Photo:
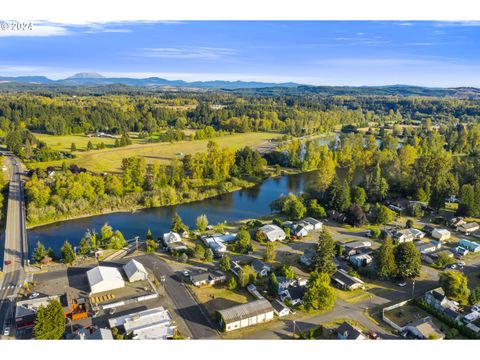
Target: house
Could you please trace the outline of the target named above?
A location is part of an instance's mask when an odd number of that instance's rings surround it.
[[[300,258],[299,261],[301,264],[308,268],[312,266],[315,258],[316,253],[315,249],[311,248],[306,248]]]
[[[459,231],[467,235],[469,235],[476,231],[480,228],[479,224],[475,222],[470,222],[472,223],[467,223],[457,226],[457,231]]]
[[[468,250],[468,251],[473,252],[479,252],[480,250],[480,244],[479,244],[476,242],[465,239],[460,239],[458,242],[458,246]]]
[[[450,258],[454,257],[454,253],[452,252],[453,248],[452,250],[448,249],[441,249],[429,254],[432,258],[438,258],[440,254],[442,254]]]
[[[432,233],[431,231],[431,236],[436,239],[440,241],[447,241],[451,236],[451,232],[446,229],[433,229]]]
[[[163,242],[165,245],[170,251],[175,250],[173,251],[178,251],[187,250],[187,246],[183,243],[179,234],[174,232],[163,233]]]
[[[441,246],[442,245],[438,242],[434,243],[435,242],[429,242],[425,243],[421,242],[419,242],[415,244],[415,245],[417,249],[421,254],[425,254],[432,253],[439,249]]]
[[[308,235],[309,231],[306,226],[305,226],[301,224],[297,224],[292,227],[292,235],[296,236],[297,237],[303,237]]]
[[[87,271],[87,276],[91,291],[90,294],[94,294],[122,288],[125,286],[123,278],[119,270],[115,267],[97,266]]]
[[[337,338],[343,340],[365,340],[366,338],[359,329],[358,329],[347,322],[343,322],[335,331],[337,335]]]
[[[359,254],[349,257],[349,259],[350,263],[356,267],[362,267],[367,265],[371,263],[372,262],[372,258],[370,255],[366,254]]]
[[[399,242],[400,243],[409,242],[414,240],[423,238],[425,235],[425,233],[417,229],[411,228],[407,228],[409,229],[404,229],[396,231],[394,234],[393,238]]]
[[[459,226],[466,224],[466,222],[463,217],[455,217],[451,219],[447,222],[447,225],[453,228],[457,228]]]
[[[163,340],[168,339],[172,339],[175,333],[176,326],[173,323],[169,312],[162,307],[158,307],[117,317],[108,320],[110,328],[112,329],[116,327],[124,330],[126,334],[131,335],[133,340],[154,340],[159,339]]]
[[[313,230],[319,230],[321,231],[323,227],[323,223],[320,221],[316,219],[311,217],[308,217],[304,219],[304,221],[312,225],[313,227],[312,231]]]
[[[285,239],[286,238],[286,234],[285,233],[279,226],[271,224],[272,225],[265,225],[259,228],[259,231],[264,233],[268,241],[280,241]]]
[[[459,310],[459,303],[451,300],[446,296],[442,288],[436,288],[425,293],[424,298],[425,302],[434,308],[440,311],[444,311],[445,309],[449,309],[458,312]]]
[[[188,239],[189,237],[189,231],[185,230],[187,229],[182,229],[179,234],[181,238],[185,238]]]
[[[178,233],[174,232],[163,233],[163,241],[166,246],[167,246],[172,243],[181,242],[181,237]]]
[[[286,316],[290,314],[290,309],[284,303],[277,299],[274,299],[271,303],[272,306],[274,310],[274,312],[278,317],[282,317]]]
[[[416,338],[423,339],[444,339],[445,335],[433,322],[429,316],[426,317],[403,327],[401,331],[407,331],[413,334]]]
[[[279,295],[282,291],[283,291],[287,289],[295,283],[297,281],[294,279],[288,279],[285,277],[281,276],[277,276],[278,290]]]
[[[452,251],[456,254],[462,256],[466,256],[469,252],[470,251],[460,246],[455,246],[457,247],[452,248]]]
[[[250,264],[255,271],[259,277],[263,277],[267,276],[271,269],[270,265],[267,264],[260,260],[256,259]]]
[[[332,275],[331,276],[331,280],[338,285],[341,289],[348,290],[353,290],[364,287],[364,282],[361,280],[355,277],[349,275],[346,270],[340,269],[339,269]]]
[[[123,268],[127,277],[130,283],[131,282],[139,281],[143,280],[147,280],[148,274],[148,273],[143,265],[139,262],[134,259],[131,259],[127,264],[123,265]]]
[[[270,321],[274,319],[274,309],[268,300],[264,299],[260,299],[248,303],[237,305],[227,309],[217,311],[218,317],[224,331],[227,332]]]
[[[363,251],[364,251],[368,250],[371,246],[371,242],[369,241],[350,241],[352,242],[344,243],[337,243],[345,248],[343,252],[345,254],[343,255],[352,256]]]
[[[292,304],[290,305],[295,305],[299,304],[303,302],[303,298],[305,291],[305,286],[300,286],[295,280],[295,282],[288,286],[288,287],[279,293],[281,301],[289,300],[288,301]]]
[[[226,279],[226,277],[224,273],[220,271],[205,271],[199,273],[190,275],[190,279],[193,285],[197,286],[198,287],[207,285],[208,286],[212,286],[218,283],[223,283]]]
[[[102,328],[97,329],[93,328],[81,328],[83,329],[78,330],[72,339],[75,340],[113,340],[113,337],[112,333],[110,329]]]
[[[314,230],[314,225],[309,222],[305,220],[300,220],[302,221],[298,221],[296,224],[301,226],[307,230],[307,231],[311,231]]]

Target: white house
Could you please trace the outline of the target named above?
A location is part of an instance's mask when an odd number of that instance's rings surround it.
[[[205,271],[196,274],[192,274],[190,277],[192,284],[198,287],[205,286],[212,286],[218,283],[224,282],[226,279],[226,277],[224,273],[220,271]]]
[[[271,224],[272,225],[265,225],[259,228],[259,231],[263,232],[265,235],[268,241],[280,241],[285,239],[286,238],[286,234],[285,233],[279,226]]]
[[[323,224],[322,222],[318,220],[311,217],[308,217],[304,219],[304,221],[309,223],[313,226],[313,230],[322,230]]]
[[[297,224],[292,227],[292,234],[295,236],[299,237],[303,237],[308,235],[309,231],[307,227],[301,224]]]
[[[166,246],[167,245],[168,247],[168,244],[179,242],[181,242],[181,238],[179,234],[175,232],[169,232],[163,234],[163,240]]]
[[[87,271],[87,276],[88,280],[91,290],[91,294],[99,293],[121,288],[125,286],[123,278],[119,270],[113,267],[98,266]]]
[[[262,299],[247,303],[234,306],[230,308],[218,311],[220,322],[225,332],[227,332],[270,321],[274,319],[274,309],[268,300],[263,299]]]
[[[468,235],[476,231],[480,228],[479,224],[475,222],[470,222],[472,223],[466,223],[461,225],[457,227],[457,231],[459,231]]]
[[[274,312],[278,317],[282,317],[286,316],[290,314],[290,310],[284,303],[277,299],[274,299],[271,304],[274,310]]]
[[[432,237],[440,241],[447,241],[451,236],[451,232],[446,229],[434,229],[432,232]]]
[[[139,262],[134,259],[131,259],[128,263],[123,266],[123,268],[127,277],[129,281],[129,282],[133,282],[137,281],[146,280],[148,276],[148,273],[143,265]]]

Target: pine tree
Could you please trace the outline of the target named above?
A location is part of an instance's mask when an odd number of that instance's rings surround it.
[[[272,296],[276,297],[278,294],[278,281],[276,276],[274,272],[272,272],[270,276],[270,277],[268,285],[268,290],[271,296]]]
[[[335,264],[333,263],[333,259],[335,255],[335,243],[331,235],[327,230],[324,230],[320,233],[316,251],[313,267],[315,271],[322,273],[333,274],[336,268]]]
[[[227,254],[220,259],[219,266],[222,271],[226,272],[230,270],[231,269],[231,265],[229,256]]]
[[[377,266],[378,274],[380,278],[388,278],[395,275],[396,270],[395,263],[394,250],[394,246],[391,238],[388,235],[384,240],[378,251],[376,260]]]
[[[46,256],[47,256],[47,252],[44,246],[41,242],[37,242],[36,248],[34,250],[32,257],[35,262],[40,263],[42,259]]]
[[[265,251],[263,256],[263,260],[267,262],[272,262],[274,261],[276,256],[275,251],[275,245],[273,242],[269,242],[266,244]]]
[[[81,238],[83,239],[80,241],[78,253],[81,255],[86,255],[90,254],[91,248],[91,246],[89,240],[85,238]]]
[[[227,288],[230,290],[233,290],[237,288],[237,283],[234,276],[231,276],[227,284]]]
[[[181,231],[185,229],[186,229],[186,225],[183,222],[180,216],[176,211],[175,213],[172,220],[171,231],[179,233]],[[207,224],[208,226],[208,223]]]
[[[37,312],[36,321],[35,319],[33,332],[35,339],[42,340],[56,340],[60,339],[63,335],[65,328],[66,321],[63,309],[59,301],[54,300],[46,307],[40,306]]]
[[[71,245],[68,241],[65,241],[61,249],[61,252],[64,263],[68,264],[72,264],[75,261],[76,257],[75,253]]]

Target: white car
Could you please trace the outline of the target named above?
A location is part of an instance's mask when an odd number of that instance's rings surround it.
[[[4,336],[9,336],[10,334],[10,328],[8,327],[7,326],[4,330]]]
[[[33,293],[27,298],[32,299],[33,299],[39,296],[40,294],[36,292],[34,293]]]
[[[475,305],[471,307],[471,311],[473,311],[480,312],[480,304],[476,304],[478,305]]]
[[[398,283],[399,288],[400,287],[404,287],[407,286],[407,282],[402,282]]]
[[[450,267],[450,269],[451,269],[455,270],[457,267],[457,265],[456,264],[452,264]]]

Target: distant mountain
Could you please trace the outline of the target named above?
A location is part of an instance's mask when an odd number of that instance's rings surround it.
[[[79,73],[73,75],[73,76],[66,78],[69,79],[94,79],[103,78],[105,77],[100,74],[96,73],[92,73],[85,72],[83,73]]]
[[[406,85],[401,84],[395,85],[373,86],[317,86],[305,85],[291,82],[281,83],[234,81],[225,81],[221,80],[188,82],[181,80],[169,80],[157,77],[141,78],[116,77],[112,78],[102,76],[101,74],[84,72],[76,74],[70,77],[59,80],[52,80],[42,76],[0,77],[1,90],[30,89],[42,90],[41,86],[48,86],[48,91],[77,92],[93,91],[99,93],[104,93],[112,91],[127,91],[122,87],[129,87],[129,91],[152,91],[161,90],[184,91],[230,91],[245,94],[275,96],[321,95],[330,96],[360,96],[364,95],[389,96],[419,96],[442,97],[472,98],[480,99],[480,89],[472,87],[444,88],[436,88]]]
[[[156,77],[144,78],[140,79],[136,78],[121,77],[117,78],[108,78],[96,73],[78,73],[67,78],[55,81],[42,76],[38,76],[0,77],[0,82],[23,83],[52,84],[61,85],[74,85],[78,86],[87,85],[123,85],[143,87],[147,86],[168,87],[197,88],[223,88],[228,89],[251,88],[278,87],[295,87],[301,85],[292,82],[286,83],[244,82],[246,81],[224,81],[220,80],[187,82],[182,80],[168,80]]]

